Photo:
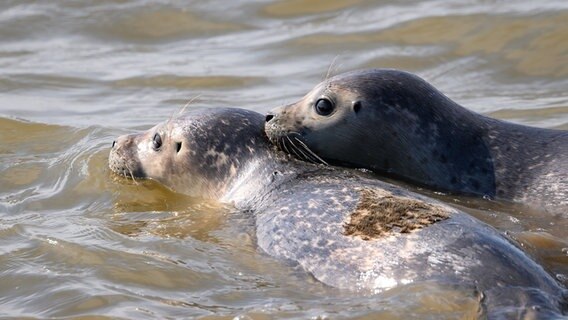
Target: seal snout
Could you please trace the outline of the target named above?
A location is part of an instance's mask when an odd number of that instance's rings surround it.
[[[109,167],[113,172],[126,177],[144,177],[144,173],[138,160],[138,156],[135,148],[135,140],[133,135],[125,135],[113,140],[109,157]]]
[[[270,113],[266,115],[266,121],[264,127],[264,131],[266,135],[273,144],[276,144],[276,141],[283,133],[277,123],[277,119],[276,119],[274,114]]]

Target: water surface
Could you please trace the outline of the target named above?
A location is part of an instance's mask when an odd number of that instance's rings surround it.
[[[134,183],[112,176],[106,166],[111,142],[118,135],[148,128],[178,112],[190,101],[188,108],[237,106],[261,112],[297,100],[327,75],[360,68],[383,67],[404,69],[422,76],[460,104],[489,116],[533,126],[568,129],[568,3],[564,1],[365,1],[361,0],[223,1],[93,1],[9,1],[0,3],[0,241],[0,316],[41,318],[94,316],[134,318],[201,317],[208,319],[243,319],[340,317],[453,319],[471,317],[477,310],[476,296],[467,290],[418,284],[393,289],[370,299],[323,286],[296,267],[268,257],[255,247],[253,221],[226,205],[201,201],[172,193],[151,181]],[[562,283],[568,284],[568,223],[565,219],[501,203],[424,192],[465,210],[513,237]]]

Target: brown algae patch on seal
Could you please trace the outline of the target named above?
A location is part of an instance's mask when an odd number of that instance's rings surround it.
[[[360,198],[356,208],[351,214],[349,222],[344,224],[344,235],[351,236],[358,236],[364,240],[369,240],[388,235],[392,233],[407,233],[430,225],[449,218],[449,211],[440,206],[427,203],[423,201],[386,194],[373,189],[364,188],[359,190]]]

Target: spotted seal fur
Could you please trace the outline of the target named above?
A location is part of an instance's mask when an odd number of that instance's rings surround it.
[[[332,287],[347,289],[360,294],[374,294],[395,286],[426,281],[476,288],[485,311],[490,317],[527,312],[539,315],[560,315],[563,311],[561,293],[564,289],[536,263],[494,229],[462,212],[431,199],[380,181],[366,178],[356,171],[319,166],[299,161],[277,150],[270,144],[263,131],[264,115],[241,109],[208,109],[191,112],[182,117],[172,119],[141,133],[119,137],[113,144],[109,158],[109,167],[113,172],[129,177],[153,179],[178,192],[233,204],[237,208],[254,215],[256,227],[256,242],[265,253],[276,258],[296,263],[320,281]],[[379,232],[350,234],[349,229],[356,212],[376,217],[371,229],[378,225]],[[380,214],[385,210],[391,210],[389,221],[381,222]],[[409,217],[417,219],[407,230],[401,222]]]
[[[298,102],[276,109],[267,115],[267,134],[273,142],[287,148],[290,143],[304,144],[318,156],[330,163],[352,167],[366,168],[378,173],[405,179],[420,185],[443,191],[476,195],[522,203],[556,213],[568,213],[568,131],[530,127],[490,118],[473,112],[457,104],[421,78],[406,72],[387,69],[371,69],[344,73],[320,83]]]

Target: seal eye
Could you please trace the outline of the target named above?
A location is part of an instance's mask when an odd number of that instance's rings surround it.
[[[153,149],[157,151],[162,145],[162,140],[160,135],[158,134],[160,133],[156,133],[153,138]]]
[[[334,105],[333,104],[330,100],[326,99],[320,99],[316,101],[315,105],[315,109],[318,114],[323,116],[327,116],[331,114],[332,113],[334,109]]]

